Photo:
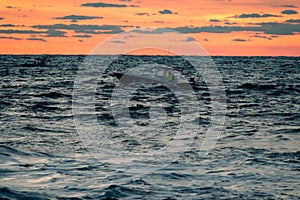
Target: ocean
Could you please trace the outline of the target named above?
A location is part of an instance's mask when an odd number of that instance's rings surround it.
[[[97,80],[98,74],[91,71],[90,75],[93,79],[95,89],[86,88],[92,94],[85,93],[92,99],[87,98],[93,109],[82,110],[78,113],[76,99],[78,84],[92,81],[78,79],[80,71],[90,66],[90,59],[82,55],[0,55],[0,78],[0,198],[5,199],[198,199],[300,199],[300,134],[300,57],[226,57],[218,56],[210,58],[220,79],[225,98],[223,102],[226,107],[219,134],[211,138],[216,140],[205,154],[201,153],[202,144],[209,137],[205,133],[216,124],[211,116],[217,104],[212,104],[212,94],[207,80],[212,77],[198,76],[191,92],[187,90],[196,101],[198,112],[189,112],[185,115],[179,97],[170,88],[156,84],[146,84],[130,89],[130,98],[122,92],[114,94],[117,87],[123,89],[117,78],[110,76],[113,71],[123,71],[135,66],[157,63],[171,67],[188,77],[197,73],[186,60],[175,56],[120,56],[107,66]],[[123,96],[129,101],[125,106],[130,114],[122,121],[116,101]],[[47,66],[22,66],[22,64],[40,57],[45,59]],[[181,134],[182,116],[193,115],[186,128],[190,135]],[[94,56],[92,66],[103,68],[101,62],[110,56]],[[174,142],[178,133],[181,146]],[[191,108],[196,104],[189,102],[186,107]],[[207,58],[192,57],[196,60],[202,60]],[[149,124],[153,125],[152,129],[147,129]]]

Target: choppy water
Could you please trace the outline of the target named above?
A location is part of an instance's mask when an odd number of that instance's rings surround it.
[[[265,199],[300,199],[300,163],[299,137],[300,129],[300,58],[282,57],[217,57],[213,58],[222,76],[226,88],[227,118],[223,133],[214,149],[206,156],[199,154],[196,148],[191,148],[172,164],[147,174],[136,175],[116,168],[114,164],[94,158],[81,141],[73,121],[72,102],[72,93],[78,67],[83,62],[84,56],[47,56],[48,64],[54,67],[20,67],[20,65],[35,56],[0,56],[0,74],[1,78],[0,103],[0,198],[17,199],[92,199]],[[142,127],[148,123],[149,102],[162,101],[170,118],[166,128],[162,131],[166,135],[161,135],[154,140],[142,141],[127,138],[113,133],[107,136],[121,149],[125,147],[127,151],[136,151],[143,147],[156,148],[160,141],[169,140],[177,129],[179,110],[176,106],[177,100],[165,88],[144,90],[140,88],[137,97],[132,99],[130,110],[132,118]],[[110,94],[117,80],[111,77],[98,81],[96,111],[99,122],[112,127],[116,125],[107,105]],[[210,123],[209,94],[203,85],[199,84],[195,89],[201,106],[199,120],[201,131],[206,130]],[[159,57],[130,57],[131,64],[143,60],[159,62],[172,66],[184,65],[175,57]],[[110,69],[120,69],[127,65],[119,61]]]

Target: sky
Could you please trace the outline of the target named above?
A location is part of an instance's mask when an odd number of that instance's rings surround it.
[[[300,56],[300,0],[248,0],[244,1],[238,0],[113,0],[74,0],[70,1],[62,0],[43,0],[39,1],[33,0],[1,0],[0,5],[0,54],[88,54],[100,43],[107,40],[116,35],[137,29],[151,28],[157,30],[171,30],[181,33],[187,38],[185,42],[196,42],[204,48],[209,55],[219,55],[230,56],[234,55],[247,56]],[[116,42],[120,47],[127,42],[122,41]],[[165,37],[168,31],[160,31]],[[155,54],[149,50],[144,52]]]

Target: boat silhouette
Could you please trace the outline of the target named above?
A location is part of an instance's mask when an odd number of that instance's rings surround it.
[[[52,67],[52,66],[47,64],[46,61],[47,60],[42,58],[38,58],[36,59],[31,61],[27,61],[26,63],[20,65],[23,67]]]
[[[121,83],[127,85],[131,83],[157,83],[168,86],[175,87],[186,87],[195,85],[195,81],[194,78],[190,78],[190,80],[185,82],[181,81],[178,80],[174,73],[174,69],[169,67],[159,67],[157,71],[154,76],[146,75],[141,75],[130,73],[126,73],[114,71],[112,74],[112,76],[116,77]]]

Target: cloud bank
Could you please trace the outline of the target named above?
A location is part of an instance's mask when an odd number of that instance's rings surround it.
[[[275,17],[280,17],[282,16],[271,14],[262,14],[252,13],[250,14],[243,14],[235,16],[233,17],[236,18],[260,18]]]
[[[299,13],[295,10],[285,10],[281,12],[282,14],[289,15],[297,14]]]
[[[105,8],[118,8],[133,7],[138,7],[134,5],[128,5],[130,6],[123,4],[115,4],[107,3],[99,2],[97,3],[87,3],[81,4],[81,6],[86,7],[91,7],[100,8],[98,7]]]
[[[62,20],[71,20],[73,22],[77,22],[79,20],[84,20],[97,19],[101,19],[104,17],[100,16],[92,16],[76,15],[68,15],[66,16],[53,18],[53,19]]]

